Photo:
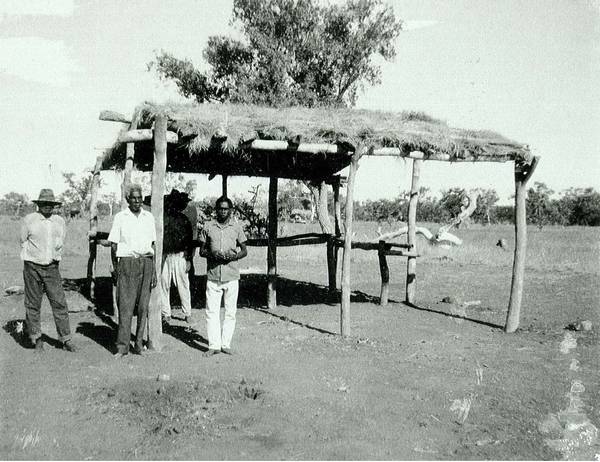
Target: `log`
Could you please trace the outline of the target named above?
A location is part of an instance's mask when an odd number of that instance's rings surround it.
[[[87,267],[87,283],[89,290],[89,295],[91,300],[94,300],[95,296],[95,277],[94,270],[97,253],[97,243],[95,238],[97,233],[98,219],[98,194],[100,186],[100,175],[103,156],[98,156],[96,159],[96,163],[93,172],[93,176],[90,191],[90,195],[89,248],[89,255]]]
[[[277,286],[277,223],[277,204],[278,182],[277,177],[270,177],[269,186],[268,209],[268,228],[267,265],[267,276],[268,280],[267,295],[267,309],[271,309],[276,308],[277,304],[276,296]]]
[[[379,244],[378,255],[381,278],[380,306],[385,306],[388,304],[389,288],[389,268],[387,263],[386,254],[386,246],[384,241],[379,241],[378,246]]]
[[[158,280],[160,278],[162,266],[163,244],[163,228],[164,206],[165,183],[167,160],[167,117],[161,114],[157,114],[155,119],[154,140],[154,154],[151,187],[152,189],[151,208],[155,221],[156,232],[155,253],[154,260],[156,276]],[[162,333],[161,310],[158,283],[151,293],[148,315],[148,349],[159,351],[162,349]]]
[[[346,152],[334,144],[314,143],[302,143],[293,151],[300,153],[344,153]],[[249,145],[251,149],[262,151],[285,151],[289,150],[289,145],[288,141],[270,140],[254,139]]]
[[[472,155],[468,152],[459,157],[453,157],[448,154],[431,151],[426,153],[419,151],[413,151],[407,152],[401,148],[391,147],[383,147],[370,150],[366,155],[373,156],[384,156],[401,157],[415,159],[458,162],[474,162],[478,161],[493,162],[505,162],[514,160],[515,156],[514,154],[497,155]]]
[[[133,169],[134,163],[135,147],[133,143],[127,143],[126,150],[126,160],[123,172],[123,178],[121,190],[121,210],[125,210],[128,206],[126,196],[128,189],[131,184],[131,176]],[[132,121],[128,127],[129,130],[136,129],[139,122],[140,114],[139,112],[136,112],[132,118]]]
[[[120,133],[118,137],[118,141],[122,143],[131,143],[143,141],[149,141],[153,139],[153,129],[131,129],[133,130],[124,131]],[[167,131],[166,136],[167,143],[178,143],[178,136],[176,132]]]
[[[515,182],[515,245],[510,294],[509,303],[505,327],[505,332],[512,333],[518,329],[520,321],[520,312],[522,299],[524,274],[526,259],[527,234],[526,199],[527,194],[526,187],[528,181],[535,170],[539,162],[539,157],[535,156],[530,164],[523,164],[515,163],[515,170],[514,174]]]
[[[351,291],[350,280],[351,260],[352,238],[353,204],[354,186],[359,160],[365,152],[364,145],[360,145],[352,156],[349,170],[346,199],[345,214],[345,222],[344,249],[342,259],[342,289],[340,321],[340,331],[342,336],[349,336],[351,330],[349,322],[350,320],[350,301]]]
[[[417,159],[413,159],[413,167],[411,187],[408,211],[408,223],[407,244],[415,248],[416,240],[416,211],[418,202],[420,169],[423,160]],[[409,257],[407,263],[406,296],[406,303],[414,303],[416,288],[416,257]]]
[[[99,120],[106,121],[119,122],[129,124],[131,123],[131,119],[128,118],[122,114],[115,111],[104,110],[106,111],[101,111],[99,116]]]

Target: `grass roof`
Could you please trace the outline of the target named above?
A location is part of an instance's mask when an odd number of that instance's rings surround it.
[[[421,151],[426,154],[446,154],[453,160],[505,161],[510,160],[530,160],[529,148],[493,132],[456,129],[421,112],[390,112],[337,108],[310,108],[299,107],[271,108],[248,105],[217,104],[159,105],[145,103],[135,111],[139,119],[138,128],[150,127],[157,113],[167,114],[169,118],[169,130],[179,133],[179,144],[169,146],[167,167],[170,171],[268,176],[273,175],[288,178],[308,178],[329,175],[340,170],[349,163],[348,153],[311,155],[282,151],[267,153],[249,150],[247,145],[239,142],[250,139],[289,140],[299,136],[302,143],[344,143],[355,146],[361,143],[374,148],[390,147],[399,148],[402,152]],[[151,142],[136,143],[135,162],[141,170],[151,169],[153,146]],[[123,167],[125,159],[125,146],[118,143],[106,155],[103,168]],[[227,134],[227,140],[216,149],[213,136]]]

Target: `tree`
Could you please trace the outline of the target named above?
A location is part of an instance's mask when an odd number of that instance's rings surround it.
[[[499,198],[499,197],[494,189],[479,189],[479,194],[477,200],[477,207],[473,213],[472,217],[475,222],[490,225],[493,221],[493,215],[494,207]]]
[[[461,206],[467,197],[467,194],[464,188],[455,187],[441,192],[442,197],[439,202],[440,209],[442,216],[440,216],[439,221],[442,222],[450,221],[454,217],[458,216],[461,211]]]
[[[244,37],[244,42],[223,36],[211,36],[202,55],[211,68],[206,72],[198,71],[189,59],[179,59],[162,49],[148,65],[149,70],[154,69],[161,79],[174,81],[182,95],[195,98],[199,103],[211,101],[260,104],[271,106],[293,105],[316,106],[353,106],[360,91],[367,85],[378,85],[381,80],[381,69],[373,60],[377,56],[389,61],[396,56],[394,43],[401,30],[401,21],[396,19],[391,7],[383,5],[382,0],[348,0],[345,4],[321,5],[315,0],[234,0],[232,25],[238,26]]]
[[[592,188],[570,188],[564,192],[557,204],[556,208],[563,224],[589,226],[600,226],[600,194]]]
[[[63,193],[59,195],[59,199],[63,204],[63,211],[74,210],[87,211],[89,207],[89,193],[90,193],[93,176],[90,171],[77,175],[71,172],[63,172],[62,175],[67,187]]]
[[[29,201],[28,195],[15,192],[8,192],[0,201],[0,214],[17,217],[22,216],[35,210],[35,205]]]
[[[548,188],[546,184],[542,182],[535,182],[533,188],[529,188],[527,192],[526,207],[527,215],[529,223],[536,224],[540,230],[545,225],[552,222],[550,219],[552,206],[551,197],[554,192],[552,189]]]

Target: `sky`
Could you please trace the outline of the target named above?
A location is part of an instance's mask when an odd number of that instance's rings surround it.
[[[489,129],[529,146],[542,159],[531,181],[541,181],[557,192],[572,187],[600,187],[600,12],[600,2],[595,0],[387,0],[405,26],[396,43],[397,55],[393,62],[381,62],[383,84],[367,89],[359,98],[356,107],[388,111],[421,110],[458,128]],[[230,25],[232,0],[3,0],[0,4],[0,115],[0,197],[11,191],[23,192],[33,199],[42,187],[53,187],[57,193],[64,189],[61,172],[81,173],[93,166],[95,158],[114,141],[121,124],[98,121],[100,110],[114,110],[129,116],[140,102],[184,101],[173,83],[160,81],[146,66],[162,48],[203,68],[202,52],[210,35],[235,34]],[[451,164],[431,161],[422,166],[421,183],[435,193],[451,187],[494,188],[506,204],[514,190],[512,163]],[[410,187],[411,162],[392,158],[362,158],[358,172],[355,196],[358,200],[392,198]],[[197,197],[219,195],[220,181],[197,175]],[[231,179],[230,192],[242,194],[260,179]],[[103,192],[116,191],[117,183],[111,175],[104,175]]]

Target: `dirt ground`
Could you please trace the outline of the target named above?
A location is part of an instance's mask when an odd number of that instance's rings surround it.
[[[482,459],[600,460],[600,363],[599,231],[591,228],[530,230],[530,246],[520,331],[514,334],[502,333],[510,285],[511,253],[493,246],[500,237],[513,241],[510,226],[461,230],[462,249],[424,251],[417,265],[417,306],[403,305],[405,259],[389,259],[392,278],[389,306],[378,306],[379,278],[376,254],[356,250],[354,256],[350,338],[339,337],[339,295],[327,296],[325,248],[279,248],[278,308],[265,312],[265,249],[250,249],[242,277],[233,356],[202,357],[207,346],[201,277],[198,281],[192,329],[176,318],[165,333],[163,352],[113,359],[114,325],[110,318],[109,255],[102,250],[99,261],[98,301],[94,305],[81,290],[86,261],[85,221],[69,223],[70,242],[61,265],[71,312],[71,327],[80,350],[76,355],[60,350],[49,307],[44,301],[42,326],[46,336],[46,352],[36,353],[23,342],[20,331],[24,316],[23,295],[0,296],[1,458],[6,459],[397,459],[409,460]],[[0,241],[0,282],[6,287],[22,283],[16,238],[17,222],[3,220]],[[591,321],[592,329],[588,331],[564,328],[583,320]],[[204,263],[196,258],[197,274],[204,273]]]

